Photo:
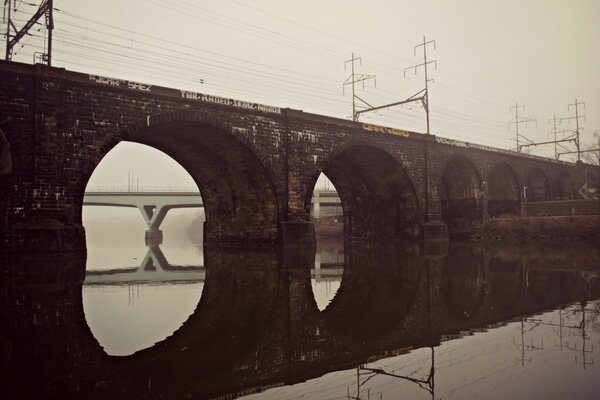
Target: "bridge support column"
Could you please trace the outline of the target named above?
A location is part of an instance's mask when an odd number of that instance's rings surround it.
[[[448,240],[449,236],[448,229],[447,225],[441,221],[431,221],[423,223],[422,227],[423,231],[423,238],[425,241],[434,240]]]
[[[14,223],[6,232],[5,242],[0,245],[3,252],[5,247],[8,252],[35,254],[33,253],[85,251],[86,247],[85,232],[84,226],[68,223],[50,218],[44,218],[31,221]]]
[[[163,233],[160,229],[152,228],[148,229],[145,233],[145,241],[146,245],[150,246],[162,244],[163,240]]]
[[[320,192],[315,190],[313,193],[312,202],[312,217],[315,218],[320,218]]]
[[[281,233],[282,245],[285,247],[291,247],[310,246],[315,245],[316,242],[315,237],[314,224],[310,222],[300,221],[293,222],[289,221],[281,223]]]

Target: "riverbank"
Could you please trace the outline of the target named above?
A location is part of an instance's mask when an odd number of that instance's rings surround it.
[[[510,218],[500,218],[488,219],[480,226],[476,228],[471,236],[472,239],[493,240],[525,240],[562,241],[583,240],[595,243],[600,243],[600,215],[571,215],[565,216],[524,217]]]

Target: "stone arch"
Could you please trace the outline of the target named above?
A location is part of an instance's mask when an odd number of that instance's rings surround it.
[[[526,184],[527,188],[526,193],[526,199],[528,202],[545,201],[549,201],[551,198],[550,193],[550,189],[548,179],[544,173],[538,168],[532,168],[529,172],[527,176]]]
[[[449,159],[445,166],[442,176],[440,187],[441,207],[443,221],[447,224],[450,234],[460,234],[469,230],[472,226],[481,222],[483,218],[483,198],[481,188],[481,180],[473,164],[467,158],[460,156]]]
[[[323,172],[330,180],[338,191],[344,215],[344,236],[352,239],[391,238],[416,238],[419,234],[419,224],[421,220],[417,197],[412,181],[403,167],[392,155],[377,147],[355,142],[330,157],[324,162],[322,171],[317,171],[312,180],[313,188],[319,174]],[[309,208],[313,190],[308,190],[304,208]]]
[[[199,121],[194,114],[178,116],[168,115],[162,119],[157,117],[149,118],[118,135],[109,138],[103,144],[98,146],[95,159],[85,168],[86,172],[79,185],[80,205],[83,198],[83,192],[92,172],[106,153],[121,141],[126,140],[147,145],[163,152],[180,164],[192,177],[200,190],[204,205],[206,220],[204,228],[204,243],[224,243],[271,244],[279,239],[279,207],[272,178],[264,164],[248,144],[243,142],[233,135],[227,127]]]
[[[511,167],[505,163],[499,163],[490,171],[487,181],[487,191],[488,213],[489,217],[498,217],[504,215],[518,215],[520,211],[520,195],[519,184],[515,174]]]
[[[576,198],[575,191],[575,186],[573,180],[568,172],[564,171],[558,175],[556,184],[557,186],[557,196],[559,200],[571,200]]]
[[[6,137],[0,128],[0,178],[3,177],[8,176],[12,174],[13,168],[12,158],[10,150],[10,145]]]

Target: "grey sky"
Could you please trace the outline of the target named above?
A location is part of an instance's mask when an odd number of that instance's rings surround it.
[[[353,52],[364,60],[356,72],[377,75],[377,88],[368,82],[359,95],[374,106],[404,99],[423,88],[422,70],[403,77],[404,68],[423,62],[420,49],[413,57],[413,48],[425,36],[436,41],[437,49],[428,48],[430,59],[436,59],[438,68],[429,74],[435,80],[430,89],[432,134],[504,148],[514,147],[514,131],[508,131],[509,109],[517,100],[526,107],[522,114],[538,120],[538,124],[521,129],[524,135],[536,141],[546,140],[552,116],[566,117],[573,115],[566,107],[576,99],[586,102],[583,143],[593,142],[593,132],[600,129],[600,97],[598,72],[600,68],[600,2],[595,0],[422,1],[344,0],[314,1],[234,0],[212,1],[172,0],[135,0],[127,1],[55,0],[55,20],[54,65],[74,70],[236,98],[345,118],[351,115],[350,91],[342,92],[342,83],[350,73],[343,65]],[[127,185],[127,171],[133,171],[144,185],[187,184],[190,177],[171,168],[171,163],[138,148],[120,145],[103,163],[90,183],[97,185]],[[366,115],[361,120],[420,132],[425,131],[424,112],[420,107],[411,106]],[[13,59],[30,63],[41,41],[32,36]],[[22,3],[17,16],[24,19],[33,8]],[[552,156],[554,148],[535,149],[535,154]],[[561,128],[575,128],[564,123]]]

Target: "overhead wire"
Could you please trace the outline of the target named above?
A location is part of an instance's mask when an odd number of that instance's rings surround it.
[[[56,31],[66,36],[62,41],[64,46],[99,52],[113,56],[128,58],[128,62],[135,61],[136,68],[147,73],[164,72],[164,68],[178,68],[192,77],[196,74],[207,74],[219,84],[214,86],[225,88],[226,83],[236,83],[235,87],[229,86],[229,90],[247,90],[246,94],[253,96],[252,89],[261,87],[266,94],[274,96],[287,102],[309,102],[310,97],[319,98],[319,102],[332,102],[337,105],[327,109],[340,113],[348,99],[334,93],[341,85],[333,79],[305,71],[294,70],[179,43],[166,39],[97,21],[62,10],[56,10],[65,17],[61,21],[63,25],[112,38],[107,40],[81,35],[76,31],[60,28]],[[227,29],[234,29],[233,25],[242,22],[243,29],[237,27],[237,31],[280,45],[292,48],[321,56],[323,51],[332,52],[330,48],[288,35],[281,35],[275,39],[271,38],[274,31],[227,16],[181,0],[173,8],[150,0],[146,0],[149,4],[187,16],[205,20],[211,16],[218,16],[217,26]],[[442,80],[434,85],[434,90],[461,102],[475,106],[504,113],[503,106],[497,103],[497,98],[503,101],[508,97],[487,88],[479,84],[460,77],[460,81],[482,92],[481,96],[475,96],[471,93],[459,90]],[[435,107],[437,115],[432,120],[446,121],[450,124],[462,123],[481,129],[491,129],[505,125],[500,121],[459,113],[452,110]],[[396,93],[377,88],[368,95],[383,101],[391,99],[397,100]],[[399,75],[402,71],[399,67],[378,63],[370,63],[371,68],[385,70]],[[247,5],[244,6],[289,22],[294,20]],[[103,28],[102,30],[79,24],[72,21],[84,21]],[[131,47],[110,42],[114,39],[130,41]],[[406,81],[412,85],[419,85],[419,78],[409,76]],[[407,61],[396,54],[378,51],[392,58]],[[126,54],[111,54],[110,48],[122,49]],[[203,59],[199,54],[212,54],[213,61]],[[454,73],[441,69],[440,74],[455,77]],[[142,70],[139,64],[147,62],[153,64]],[[319,30],[300,23],[294,23],[306,29]],[[404,112],[394,111],[389,113],[397,118]],[[356,45],[376,51],[377,49],[350,41]],[[195,68],[186,68],[176,63],[188,63]],[[312,107],[320,108],[317,104],[311,103]],[[403,116],[410,121],[413,116]],[[184,83],[185,77],[177,77]],[[329,56],[330,61],[339,59]],[[243,2],[233,0],[237,5]],[[346,54],[339,51],[333,54]],[[128,37],[122,34],[116,32],[127,33]],[[92,61],[92,56],[85,56]],[[498,129],[497,134],[503,130]]]

